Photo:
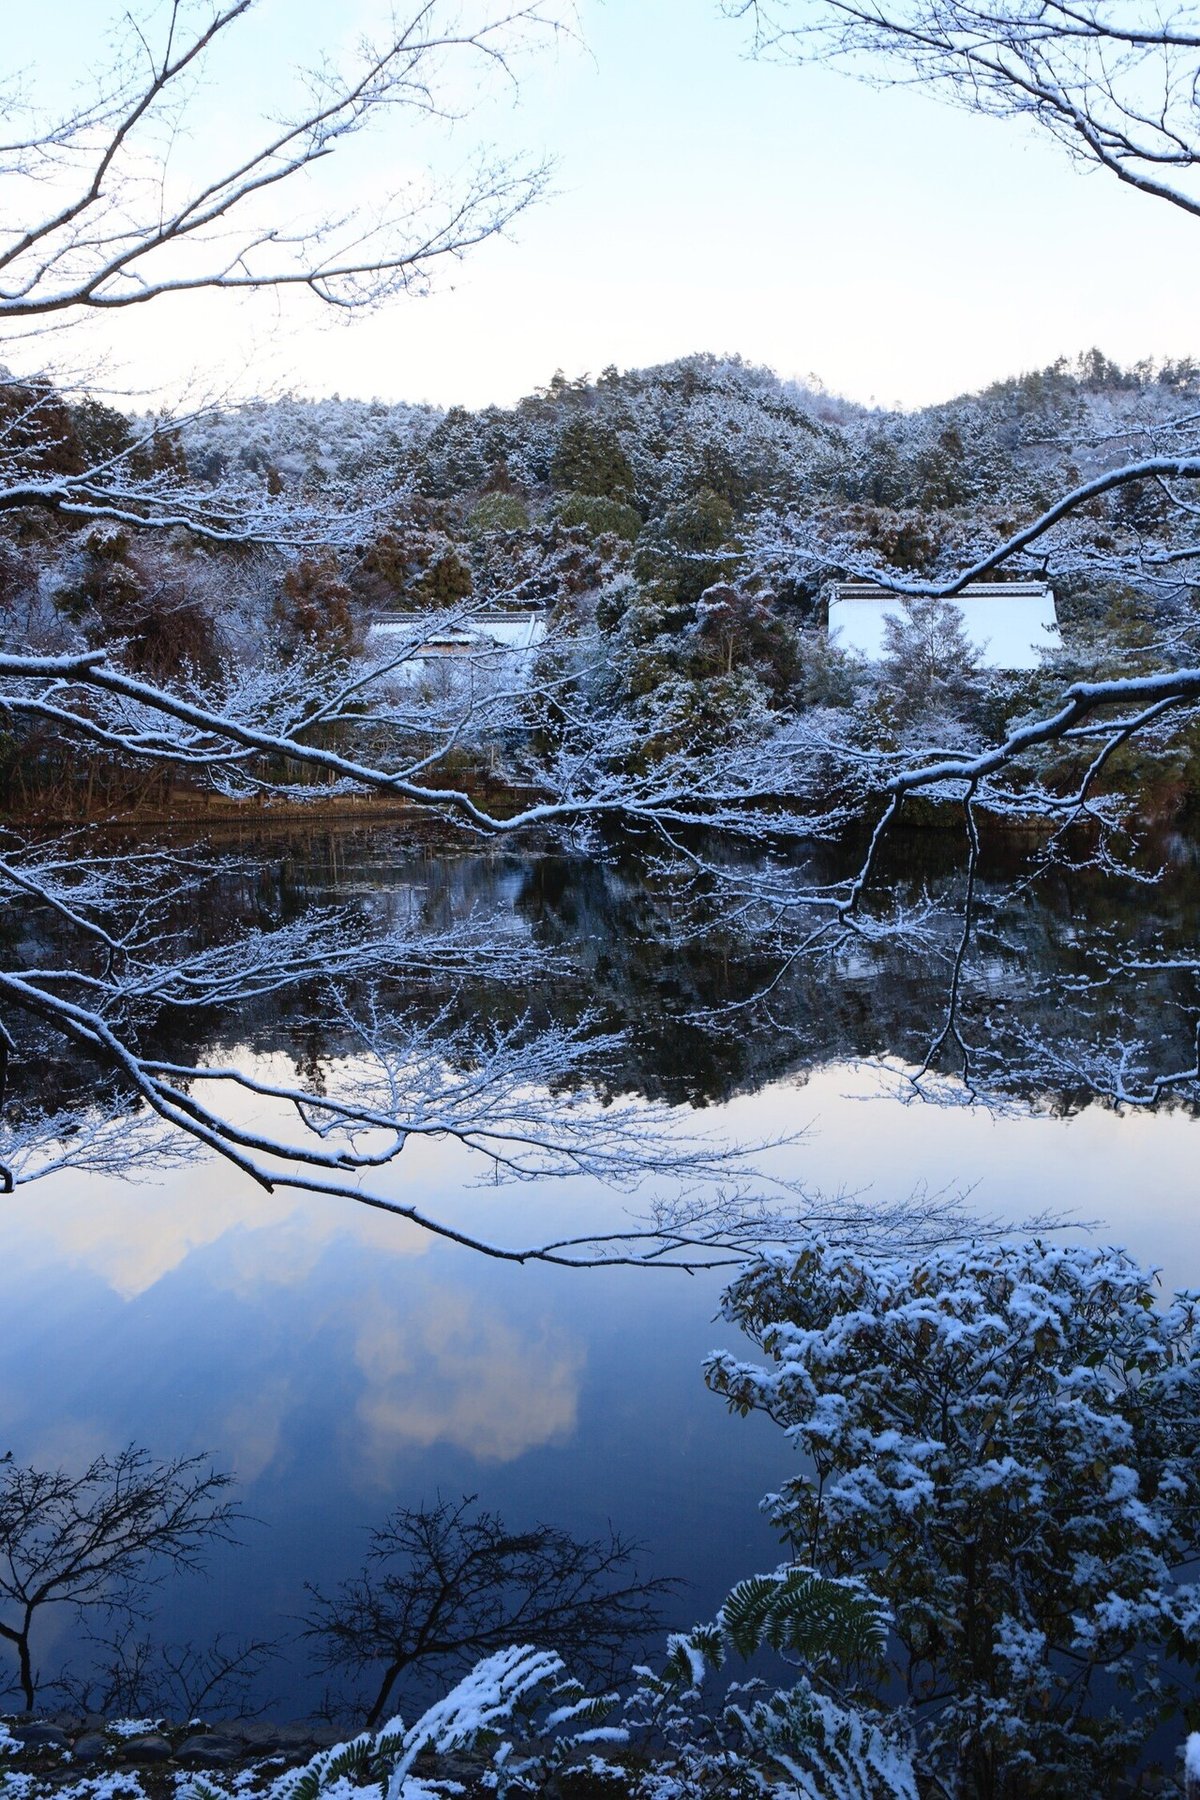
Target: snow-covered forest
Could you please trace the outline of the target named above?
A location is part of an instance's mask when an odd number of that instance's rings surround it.
[[[1157,1214],[1166,1124],[1192,1129],[1200,1099],[1196,870],[1200,791],[1200,363],[1080,353],[923,408],[866,406],[728,354],[563,374],[510,405],[457,407],[284,394],[150,408],[71,353],[92,329],[203,301],[294,297],[349,321],[429,293],[438,274],[551,199],[547,159],[486,149],[440,161],[423,133],[460,130],[582,22],[553,4],[378,7],[352,44],[297,8],[295,61],[252,48],[269,0],[159,0],[112,27],[69,81],[44,60],[0,88],[0,906],[0,1180],[13,1232],[0,1497],[0,1652],[14,1709],[0,1725],[0,1800],[145,1798],[137,1757],[194,1800],[427,1800],[445,1794],[719,1800],[1116,1800],[1200,1789],[1200,1302],[1196,1289],[1097,1239],[1098,1121],[1146,1128],[1126,1216]],[[724,3],[718,10],[761,64],[850,59],[1049,135],[1102,176],[1194,218],[1195,24],[1106,5],[977,13],[955,0]],[[271,1664],[326,1720],[325,1748],[288,1768],[208,1729],[219,1708],[262,1707]],[[835,1128],[833,1180],[809,1180],[797,1093],[831,1072],[893,1108]],[[721,1335],[691,1383],[728,1434],[717,1451],[670,1375],[696,1309],[654,1293],[684,1272]],[[284,1546],[254,1573],[268,1628],[229,1572],[176,1623],[174,1595],[267,1521]],[[979,1124],[1047,1128],[978,1204],[976,1170],[945,1166]],[[1009,658],[972,628],[981,592],[1040,608],[1040,653]],[[856,653],[833,626],[856,594],[880,609],[879,655]],[[937,1175],[901,1176],[899,1112],[919,1106]],[[639,1513],[658,1557],[598,1512],[613,1496]],[[850,1165],[879,1132],[886,1184],[857,1183]],[[515,1528],[480,1489],[484,1475],[520,1504]],[[763,1472],[770,1551],[748,1527]],[[692,1608],[663,1549],[677,1550],[702,1596]]]
[[[128,418],[101,404],[10,379],[5,393],[7,477],[14,491],[5,529],[5,643],[54,656],[105,648],[132,675],[205,684],[215,693],[292,667],[330,687],[351,668],[356,679],[385,660],[371,626],[396,613],[434,637],[479,612],[538,612],[550,633],[538,668],[502,668],[529,691],[518,716],[480,709],[457,733],[452,764],[466,774],[503,773],[516,785],[552,782],[551,750],[565,735],[566,693],[580,696],[615,768],[621,739],[641,770],[678,752],[769,745],[782,727],[812,717],[832,740],[888,750],[991,745],[1075,681],[1117,667],[1129,673],[1188,663],[1196,632],[1187,573],[1191,515],[1157,471],[1099,494],[1004,568],[1049,579],[1057,601],[1064,647],[1021,676],[982,670],[970,643],[947,636],[922,659],[920,616],[898,633],[882,666],[847,657],[827,637],[828,597],[837,579],[879,575],[902,586],[950,584],[1066,492],[1174,451],[1195,403],[1200,370],[1172,362],[1123,371],[1095,351],[930,409],[898,414],[860,408],[732,360],[697,354],[659,368],[552,382],[514,407],[476,412],[289,398],[181,419]],[[105,746],[79,756],[46,719],[10,733],[4,781],[10,807],[80,812],[153,797],[186,770],[145,771]],[[1142,815],[1178,823],[1195,801],[1187,738],[1156,754]],[[439,673],[413,628],[396,653],[419,663],[431,698]],[[113,478],[113,495],[95,494],[97,457]]]
[[[934,1084],[1072,1108],[1100,1093],[1139,1103],[1194,1091],[1187,992],[1196,950],[1146,857],[1193,829],[1200,773],[1193,731],[1146,732],[1122,758],[1056,741],[966,808],[968,886],[921,891],[857,835],[896,772],[925,755],[978,758],[1048,712],[1063,687],[1111,670],[1187,669],[1198,626],[1185,569],[1189,513],[1158,475],[1118,486],[1030,547],[1017,566],[1052,583],[1064,640],[1033,672],[986,669],[948,601],[918,594],[876,665],[842,652],[826,630],[831,584],[850,574],[937,589],[1071,489],[1170,445],[1200,381],[1190,366],[1120,369],[1096,352],[920,413],[871,411],[710,355],[568,383],[481,414],[294,398],[175,420],[138,417],[15,379],[6,387],[9,480],[39,491],[5,513],[5,650],[42,670],[11,696],[5,767],[9,875],[25,936],[7,980],[47,1033],[13,1038],[10,1178],[172,1162],[189,1134],[267,1182],[360,1198],[411,1135],[451,1136],[510,1176],[571,1171],[680,1189],[635,1229],[513,1249],[424,1215],[424,1227],[499,1255],[573,1261],[752,1259],[725,1302],[778,1371],[717,1356],[707,1379],[739,1411],[763,1409],[816,1464],[770,1500],[791,1561],[734,1589],[715,1622],[668,1639],[665,1665],[590,1694],[557,1640],[493,1652],[432,1711],[316,1757],[303,1780],[427,1795],[468,1745],[489,1790],[691,1795],[1116,1794],[1159,1746],[1145,1722],[1153,1705],[1177,1750],[1194,1656],[1195,1297],[1165,1312],[1131,1258],[1025,1247],[932,1250],[980,1228],[954,1199],[884,1207],[765,1192],[751,1162],[687,1145],[660,1115],[679,1057],[690,1097],[764,1080],[812,1036],[810,991],[869,955],[891,1050]],[[386,817],[398,797],[434,815],[443,854],[462,820],[539,849],[564,828],[617,875],[589,934],[572,924],[537,980],[523,934],[460,901],[447,922],[331,914],[282,894],[267,911],[240,856],[224,873],[205,832],[236,816]],[[1039,932],[1013,957],[1007,895],[1041,860],[1132,885],[1125,925],[1099,926],[1074,969],[1051,978]],[[245,1062],[234,1079],[306,1127],[247,1131],[221,1101],[223,1016],[234,1011],[261,1052],[303,1025],[311,1049],[284,1081]],[[738,974],[736,1016],[755,1023],[735,1064],[698,1076],[723,1027],[711,960]],[[16,1469],[6,1532],[14,1555],[55,1489]],[[744,1686],[736,1664],[766,1646],[801,1663],[798,1686]],[[915,834],[943,840],[962,798],[947,780],[910,807]],[[157,1665],[126,1639],[108,1677],[135,1710]],[[663,969],[691,987],[635,1052],[627,1020],[654,1020]],[[545,627],[515,650],[472,623],[534,613]],[[1180,1019],[1149,1056],[1126,1029],[1158,1004]],[[649,929],[661,958],[649,981],[619,956]],[[588,1117],[577,1102],[596,1090],[658,1097]],[[1013,1010],[981,1020],[974,979]],[[1148,932],[1150,952],[1132,975],[1120,947]],[[913,1010],[911,959],[937,973]],[[122,1073],[98,1105],[91,1084],[106,1061]],[[75,689],[74,672],[97,666],[112,688]],[[164,694],[179,708],[169,741],[156,721]],[[385,1652],[375,1639],[351,1654],[367,1672]],[[1032,826],[1033,861],[1004,839]],[[935,1387],[956,1426],[932,1428]],[[874,1262],[880,1243],[918,1260]],[[603,1585],[586,1602],[601,1632]],[[105,493],[79,499],[101,465]]]

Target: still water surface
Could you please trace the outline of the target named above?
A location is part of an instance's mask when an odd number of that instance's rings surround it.
[[[777,1557],[756,1504],[791,1468],[782,1436],[763,1419],[731,1419],[700,1379],[704,1352],[737,1337],[718,1321],[719,1277],[616,1270],[578,1272],[494,1264],[345,1203],[264,1195],[218,1164],[175,1171],[149,1187],[74,1177],[23,1189],[5,1202],[0,1444],[22,1462],[74,1465],[133,1440],[164,1456],[205,1451],[236,1472],[249,1523],[241,1547],[213,1554],[207,1574],[164,1590],[161,1630],[174,1640],[291,1633],[309,1580],[328,1588],[360,1565],[366,1528],[394,1507],[473,1492],[515,1525],[542,1519],[584,1535],[614,1526],[646,1544],[653,1568],[691,1583],[670,1623],[709,1616],[732,1581]],[[274,849],[262,867],[300,903],[350,891],[371,907],[421,899],[431,918],[484,903],[539,942],[571,942],[602,1004],[632,1035],[618,1085],[707,1104],[706,1131],[748,1142],[804,1131],[801,1140],[773,1153],[776,1167],[823,1191],[853,1190],[892,1199],[921,1188],[968,1187],[981,1215],[1017,1221],[1043,1210],[1098,1222],[1098,1234],[1163,1267],[1171,1284],[1200,1284],[1200,1209],[1195,1205],[1199,1126],[1188,1111],[1133,1116],[1046,1100],[997,1109],[904,1104],[859,1057],[911,1053],[938,986],[929,971],[894,963],[806,971],[767,1025],[703,1046],[693,1024],[671,1029],[672,1009],[738,977],[710,950],[665,957],[655,946],[656,900],[625,871],[507,857],[416,856],[399,838],[324,847],[312,839]],[[477,1172],[456,1146],[411,1142],[394,1179],[406,1199],[480,1223],[499,1220],[509,1241],[569,1229],[628,1204],[581,1182],[495,1190],[469,1186]],[[1051,898],[1024,910],[1013,962],[987,974],[993,987],[1028,976],[1028,944],[1068,940],[1074,917]],[[263,1681],[277,1714],[300,1715],[320,1696],[297,1647]],[[66,1612],[40,1645],[45,1668],[72,1649]]]

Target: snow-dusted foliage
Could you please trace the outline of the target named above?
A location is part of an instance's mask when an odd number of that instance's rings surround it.
[[[1184,1750],[1184,1771],[1186,1800],[1193,1800],[1193,1795],[1200,1791],[1200,1732],[1191,1732],[1187,1738]]]
[[[639,1665],[621,1689],[593,1695],[572,1679],[557,1653],[514,1645],[482,1659],[454,1688],[407,1727],[401,1718],[316,1756],[303,1769],[239,1785],[272,1800],[347,1800],[360,1793],[386,1800],[422,1800],[467,1777],[471,1792],[506,1796],[605,1791],[618,1800],[918,1800],[905,1722],[838,1692],[834,1683],[856,1657],[877,1658],[887,1616],[857,1581],[817,1576],[813,1571],[782,1570],[741,1584],[732,1592],[715,1622],[669,1638],[661,1672]],[[786,1688],[773,1690],[761,1680],[721,1687],[717,1680],[730,1654],[751,1655],[760,1645],[785,1643],[802,1667]],[[195,1800],[234,1800],[218,1780],[207,1774],[184,1784]],[[465,1751],[469,1765],[453,1760]]]
[[[1044,821],[1094,832],[1085,854],[1104,863],[1123,809],[1109,768],[1137,741],[1133,786],[1170,816],[1200,798],[1191,721],[1200,699],[1193,586],[1196,458],[1186,451],[1199,378],[1190,364],[1120,370],[1097,353],[909,416],[859,409],[729,357],[690,355],[654,368],[551,381],[513,407],[472,412],[293,397],[171,418],[133,418],[42,373],[0,373],[0,803],[52,826],[155,808],[161,815],[378,797],[481,835],[539,844],[575,831],[631,832],[710,886],[725,917],[768,922],[773,956],[919,934],[899,903],[872,907],[881,844],[913,799],[965,804],[970,863],[966,920],[946,1025],[933,1042],[973,1071],[956,1013],[975,891],[976,814]],[[0,247],[0,317],[22,332],[194,288],[290,287],[350,311],[423,284],[432,265],[496,231],[540,191],[540,169],[491,166],[403,211],[259,236],[250,220],[257,200],[303,187],[309,166],[405,106],[456,63],[501,70],[556,24],[552,5],[473,10],[466,25],[439,3],[392,17],[330,79],[316,112],[302,82],[282,138],[247,119],[244,147],[196,131],[204,176],[159,164],[161,124],[200,99],[187,85],[219,43],[237,43],[244,4],[220,7],[206,26],[165,3],[114,36],[116,61],[80,113],[35,116],[1,171],[9,233]],[[79,1120],[58,1104],[24,1109],[0,1153],[5,1185],[74,1158],[109,1168],[128,1097],[140,1106],[148,1164],[185,1137],[227,1154],[254,1180],[292,1179],[343,1194],[433,1118],[478,1145],[423,1036],[381,1026],[377,989],[345,1031],[365,1052],[350,1071],[366,1100],[281,1080],[264,1096],[303,1123],[298,1142],[272,1133],[250,1143],[216,1102],[245,1072],[146,1056],[136,1033],[191,988],[231,1005],[328,975],[341,1022],[348,977],[370,979],[373,952],[336,926],[328,962],[294,924],[171,963],[161,933],[110,925],[121,892],[101,896],[80,846],[73,871],[31,874],[14,839],[0,881],[13,907],[76,933],[66,970],[17,959],[0,976],[14,1036],[0,1054],[34,1067],[49,1040],[104,1067]],[[923,605],[1002,565],[1054,579],[1066,629],[1062,656],[1024,679],[978,680],[962,665],[914,681],[911,644],[879,672],[838,654],[824,635],[829,582],[869,573]],[[549,1085],[523,1131],[519,1169],[611,1166]],[[496,1144],[494,1095],[522,1093],[511,1034],[473,1033],[454,1046],[496,1072],[482,1136]],[[77,209],[45,213],[38,180],[48,151],[66,182],[106,142],[101,193],[83,182]],[[811,879],[800,858],[851,824],[871,832],[866,858],[833,878]],[[536,657],[499,653],[471,621],[477,611],[525,614]],[[1128,1069],[1086,1047],[1074,1059],[1090,1084],[1129,1097]],[[1149,1073],[1141,1097],[1200,1089],[1199,1065]],[[731,840],[788,857],[725,880]],[[553,1056],[535,1053],[530,1073],[549,1078]]]
[[[241,406],[200,413],[182,423],[179,434],[189,467],[202,479],[215,482],[232,473],[280,478],[281,483],[314,486],[334,482],[346,483],[377,478],[388,480],[392,488],[402,488],[412,461],[442,417],[436,408],[332,397],[316,400],[290,395],[273,401],[257,400]]]
[[[1186,1292],[1160,1307],[1153,1278],[1122,1252],[1034,1242],[935,1254],[914,1264],[870,1260],[816,1245],[793,1257],[766,1257],[729,1289],[724,1310],[769,1354],[765,1367],[716,1353],[706,1379],[737,1411],[763,1410],[784,1427],[806,1467],[767,1502],[771,1517],[802,1557],[832,1573],[855,1574],[893,1611],[892,1661],[920,1718],[921,1763],[950,1793],[980,1797],[1096,1794],[1142,1750],[1147,1714],[1180,1705],[1200,1656],[1200,1589],[1193,1577],[1200,1536],[1200,1296]]]

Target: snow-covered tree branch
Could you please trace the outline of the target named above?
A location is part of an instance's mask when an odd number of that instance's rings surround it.
[[[31,818],[98,817],[149,791],[188,805],[384,801],[486,842],[526,844],[621,835],[703,888],[725,931],[760,932],[782,970],[855,944],[933,941],[928,908],[893,906],[883,866],[892,829],[926,799],[963,804],[969,831],[966,922],[949,953],[950,1000],[932,1049],[972,1061],[958,1021],[980,857],[979,820],[1048,821],[1062,844],[1082,824],[1092,859],[1108,857],[1121,810],[1106,780],[1130,744],[1164,744],[1200,702],[1200,674],[1186,608],[1200,462],[1187,450],[1187,412],[1103,416],[1061,500],[1045,499],[1065,458],[1051,445],[999,501],[962,517],[964,446],[954,427],[904,453],[930,507],[961,508],[952,525],[903,518],[888,501],[887,457],[868,422],[820,416],[812,398],[698,363],[655,394],[635,379],[552,387],[502,419],[409,410],[364,422],[338,405],[287,415],[295,443],[274,439],[260,416],[132,420],[39,376],[0,385],[0,705],[13,749],[7,779]],[[495,1026],[470,1026],[448,998],[469,978],[519,991],[530,963],[468,924],[445,941],[321,913],[192,942],[166,919],[204,892],[205,872],[40,839],[36,827],[3,844],[0,877],[12,916],[37,926],[0,973],[9,1014],[98,1072],[76,1108],[22,1102],[5,1166],[12,1183],[77,1156],[107,1168],[122,1117],[135,1120],[152,1160],[183,1139],[224,1156],[254,1182],[361,1198],[500,1255],[688,1261],[731,1255],[822,1210],[806,1200],[781,1227],[722,1153],[680,1140],[639,1103],[589,1104],[607,1024],[578,1002],[547,1024],[501,1006]],[[152,210],[142,210],[146,157],[174,140],[194,76],[268,0],[158,7],[98,98],[33,132],[17,130],[1,172],[26,220],[0,250],[0,315],[19,325],[123,309],[191,287],[306,286],[337,307],[364,307],[421,279],[433,256],[463,251],[534,196],[500,172],[421,231],[395,216],[352,240],[308,223],[258,236],[254,219],[362,129],[443,108],[436,82],[457,57],[498,70],[555,23],[538,6],[452,18],[431,0],[339,75],[329,62],[291,121],[209,169],[210,142],[160,172]],[[1142,585],[1166,624],[1129,674],[1066,663],[1056,704],[1051,670],[1032,692],[984,694],[965,649],[945,680],[942,601],[1012,565]],[[512,1177],[577,1170],[627,1186],[662,1180],[648,1223],[543,1245],[508,1244],[405,1206],[383,1175],[414,1137],[449,1137]],[[820,633],[817,611],[830,576],[871,575],[934,626],[920,679],[901,631],[881,672],[855,670]],[[181,1020],[255,1007],[271,995],[337,1044],[300,1077],[171,1039]],[[812,873],[812,850],[857,832],[846,867]],[[824,1216],[852,1235],[866,1216],[840,1200]],[[3,1050],[15,1082],[29,1051],[15,1041]],[[1017,466],[999,442],[986,449],[1001,476]],[[923,1229],[902,1207],[888,1232]],[[935,1233],[957,1214],[930,1209]]]
[[[891,67],[906,68],[974,111],[1027,118],[1059,140],[1080,161],[1095,163],[1138,191],[1198,217],[1200,206],[1195,177],[1200,158],[1194,103],[1194,82],[1200,50],[1200,24],[1190,6],[1163,12],[1135,4],[1019,4],[985,8],[950,0],[897,5],[862,5],[853,0],[832,0],[809,7],[784,0],[727,0],[726,12],[752,21],[757,53],[788,58],[843,57],[859,62],[873,79],[888,79]]]
[[[329,44],[318,67],[292,71],[290,103],[246,129],[236,145],[209,131],[179,150],[199,82],[232,50],[265,0],[168,0],[143,19],[125,18],[115,56],[88,99],[59,116],[25,116],[14,98],[5,110],[9,142],[0,146],[0,176],[7,226],[0,244],[0,319],[45,321],[81,311],[125,309],[186,291],[303,288],[325,304],[355,310],[422,287],[436,259],[461,254],[502,228],[538,195],[546,179],[543,166],[481,161],[454,189],[424,196],[412,189],[372,196],[350,212],[286,221],[291,190],[364,130],[383,127],[395,114],[447,116],[453,109],[451,68],[462,60],[507,74],[527,44],[566,22],[539,4],[463,11],[430,0],[398,13],[344,56]]]

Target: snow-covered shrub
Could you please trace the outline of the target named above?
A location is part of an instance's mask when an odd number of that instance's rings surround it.
[[[306,1764],[275,1777],[265,1790],[265,1800],[348,1800],[359,1794],[375,1800],[424,1800],[431,1790],[413,1773],[418,1757],[449,1757],[464,1750],[480,1752],[489,1763],[482,1784],[499,1797],[540,1792],[551,1775],[585,1747],[627,1740],[625,1731],[602,1724],[616,1702],[614,1696],[589,1696],[569,1675],[559,1655],[527,1646],[510,1646],[480,1661],[461,1681],[408,1727],[396,1716],[377,1733],[367,1732],[319,1753]],[[207,1773],[186,1784],[186,1800],[234,1800],[234,1794]]]
[[[670,1637],[662,1670],[638,1667],[623,1692],[589,1695],[555,1653],[517,1645],[488,1656],[408,1728],[398,1716],[377,1733],[365,1732],[258,1786],[252,1777],[239,1777],[240,1800],[308,1800],[428,1800],[436,1793],[467,1791],[505,1797],[611,1793],[614,1800],[917,1800],[906,1722],[875,1705],[862,1706],[835,1691],[853,1661],[877,1661],[886,1637],[888,1614],[863,1583],[791,1567],[745,1581],[732,1591],[714,1622]],[[786,1650],[799,1665],[785,1690],[772,1691],[761,1681],[710,1688],[731,1654],[748,1655],[763,1646]],[[217,1779],[205,1773],[185,1782],[178,1800],[239,1800]],[[470,1768],[451,1760],[466,1752]]]
[[[729,1593],[714,1621],[668,1639],[668,1656],[661,1674],[639,1667],[637,1686],[623,1704],[622,1720],[639,1746],[654,1752],[641,1781],[631,1781],[629,1791],[648,1800],[730,1800],[743,1795],[761,1800],[917,1800],[908,1722],[852,1691],[853,1671],[877,1667],[886,1644],[890,1614],[861,1580],[822,1575],[808,1567],[793,1565],[742,1581]],[[767,1647],[784,1653],[794,1668],[788,1687],[772,1691],[762,1679],[726,1685],[711,1706],[705,1694],[707,1679],[723,1670],[731,1654],[746,1658]]]
[[[742,1724],[747,1750],[755,1758],[767,1757],[783,1769],[798,1800],[919,1800],[910,1747],[892,1720],[843,1704],[803,1683],[789,1692],[779,1692],[756,1702],[747,1713],[731,1708]]]
[[[857,1573],[894,1614],[892,1648],[896,1671],[920,1713],[923,1764],[956,1797],[1094,1796],[1108,1793],[1145,1743],[1149,1725],[1183,1704],[1182,1665],[1200,1661],[1200,1586],[1183,1578],[1200,1553],[1200,1295],[1184,1293],[1160,1310],[1153,1278],[1121,1251],[1033,1243],[941,1252],[915,1264],[870,1260],[820,1245],[756,1263],[729,1288],[724,1309],[771,1357],[767,1368],[714,1354],[706,1378],[738,1411],[764,1410],[786,1429],[808,1466],[767,1502],[776,1525],[813,1566],[837,1574]]]
[[[1189,1733],[1184,1749],[1184,1775],[1186,1800],[1193,1800],[1196,1795],[1200,1794],[1200,1732]]]

